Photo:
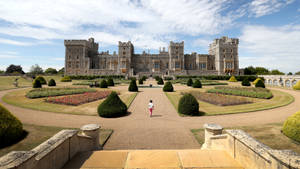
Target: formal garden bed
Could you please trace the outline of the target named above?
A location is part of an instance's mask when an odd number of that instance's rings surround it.
[[[96,92],[88,92],[80,94],[76,94],[64,96],[56,97],[50,97],[45,99],[46,102],[60,104],[76,106],[86,103],[92,102],[101,99],[105,98],[112,92],[110,91],[98,91]]]
[[[197,79],[199,80],[200,80],[203,86],[207,86],[222,85],[227,85],[229,84],[225,82],[221,82],[214,80],[205,80]],[[189,79],[183,78],[184,79],[169,80],[172,81],[170,82],[174,84],[179,83],[179,84],[186,85]],[[193,81],[196,80],[196,79],[193,79]]]
[[[26,97],[31,99],[47,97],[57,96],[70,95],[75,94],[79,94],[91,92],[96,92],[96,90],[95,89],[85,88],[40,88],[38,89],[33,89],[26,93]]]
[[[242,96],[249,97],[265,99],[269,99],[273,97],[273,95],[271,91],[267,89],[263,88],[245,87],[241,87],[223,86],[217,86],[217,87],[207,90],[208,93],[216,93],[230,95]]]
[[[252,101],[246,98],[242,97],[231,96],[215,93],[208,93],[196,91],[192,92],[187,92],[193,95],[197,100],[199,100],[210,103],[215,105],[222,106],[238,105],[252,103]],[[180,93],[183,95],[186,93],[184,92]]]

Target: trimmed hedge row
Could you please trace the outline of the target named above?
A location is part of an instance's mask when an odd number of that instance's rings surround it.
[[[193,78],[198,78],[206,80],[229,80],[231,76],[227,75],[222,76],[220,75],[208,75],[206,76],[176,76],[177,79]],[[248,80],[252,82],[253,81],[258,78],[256,77],[258,76],[252,75],[245,75],[241,76],[235,76],[235,77],[238,81],[242,81],[246,78],[248,78]],[[263,80],[265,80],[262,77],[260,78]]]
[[[26,93],[26,97],[29,98],[33,99],[36,98],[48,97],[55,96],[69,95],[74,94],[79,94],[89,92],[96,92],[96,90],[95,89],[85,88],[42,88],[40,89],[36,89],[30,90],[30,91]]]
[[[125,78],[125,76],[121,75],[84,75],[86,76],[82,75],[74,75],[69,77],[73,80],[91,80],[101,78],[107,78],[118,79]]]

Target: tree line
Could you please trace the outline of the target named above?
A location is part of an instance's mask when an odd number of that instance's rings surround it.
[[[277,69],[270,70],[266,68],[262,67],[257,67],[249,66],[244,69],[244,74],[247,75],[284,75],[286,74]],[[300,75],[300,71],[296,72],[295,71],[295,75]],[[287,73],[287,75],[294,75],[292,74],[294,73],[291,72]]]
[[[29,75],[39,75],[44,74],[49,75],[64,74],[64,68],[57,70],[54,68],[48,68],[44,70],[37,64],[36,64],[32,66],[31,66],[30,70],[26,74]],[[12,64],[8,66],[4,72],[4,70],[0,70],[0,74],[9,75],[21,75],[25,74],[25,73],[22,68],[21,65],[16,65]]]

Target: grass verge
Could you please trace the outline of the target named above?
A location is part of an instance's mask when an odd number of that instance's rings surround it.
[[[284,135],[281,131],[283,123],[276,123],[274,124],[268,124],[257,126],[248,126],[229,128],[232,129],[240,129],[244,131],[260,142],[274,149],[282,150],[287,149],[293,150],[294,151],[300,154],[300,143],[296,142]],[[198,142],[201,146],[204,142],[204,129],[191,129],[191,131]]]

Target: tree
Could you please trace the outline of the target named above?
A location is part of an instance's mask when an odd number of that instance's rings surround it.
[[[168,81],[164,84],[163,91],[166,92],[173,92],[174,90],[172,83],[169,81]]]
[[[34,64],[36,65],[31,66],[30,71],[29,73],[33,75],[43,74],[43,70],[38,64]]]
[[[136,80],[132,79],[128,88],[128,91],[133,92],[137,92],[138,90],[137,83],[136,85]]]
[[[197,100],[192,94],[188,93],[189,94],[183,94],[185,95],[181,97],[178,104],[178,112],[182,114],[191,115],[198,115],[199,113],[199,104]]]
[[[300,75],[300,71],[299,71],[294,74],[296,75]]]
[[[187,82],[187,86],[192,86],[193,85],[193,81],[190,77]]]
[[[0,74],[4,74],[5,71],[1,70],[0,69]]]
[[[256,71],[256,75],[265,75],[269,74],[269,70],[263,67],[256,67],[255,70]]]
[[[247,75],[256,75],[256,73],[257,73],[255,68],[252,66],[248,66],[250,67],[246,67],[244,71],[244,74]]]
[[[6,72],[7,74],[11,74],[12,73],[17,72],[21,74],[24,74],[24,71],[23,71],[21,66],[19,65],[15,65],[11,64],[8,68],[7,66]]]
[[[285,74],[277,69],[273,69],[275,70],[271,70],[270,74],[273,75],[283,75]]]
[[[52,68],[47,68],[45,71],[46,74],[57,74],[58,72],[56,69]]]
[[[58,71],[58,74],[64,74],[65,70],[64,71],[64,67],[62,68]]]
[[[110,118],[114,117],[118,117],[123,116],[127,114],[127,107],[125,103],[120,99],[117,93],[113,91],[98,107],[98,112],[99,116],[104,117]]]
[[[292,74],[294,73],[290,72],[286,75],[294,75]]]

